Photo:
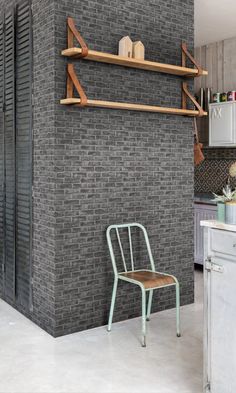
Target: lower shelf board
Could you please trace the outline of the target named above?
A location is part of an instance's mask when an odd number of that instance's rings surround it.
[[[157,112],[165,114],[169,114],[189,116],[199,116],[199,111],[197,110],[184,109],[165,107],[138,104],[119,102],[106,101],[98,100],[92,100],[88,99],[85,106],[92,107],[96,107],[114,109],[129,110],[140,111],[153,112]],[[63,105],[76,105],[80,106],[80,98],[66,98],[59,101]],[[204,116],[206,116],[208,112],[204,112]]]

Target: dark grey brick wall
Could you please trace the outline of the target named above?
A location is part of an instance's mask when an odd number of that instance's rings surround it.
[[[25,310],[20,310],[54,336],[65,334],[105,324],[107,320],[113,277],[105,236],[106,227],[112,223],[132,221],[139,221],[147,227],[157,269],[176,274],[181,284],[182,305],[193,302],[193,170],[192,147],[192,120],[188,118],[148,113],[85,108],[70,108],[59,105],[59,101],[65,94],[66,68],[67,60],[60,56],[60,51],[66,47],[66,18],[70,15],[74,18],[90,48],[116,53],[118,40],[124,35],[129,34],[133,40],[142,39],[146,48],[146,58],[180,65],[180,44],[182,40],[187,41],[189,48],[193,50],[193,0],[126,1],[33,0],[34,62],[34,169],[33,238],[34,310],[32,314]],[[83,61],[76,61],[76,68],[89,98],[97,98],[173,106],[180,106],[181,96],[180,89],[182,80],[178,77]],[[140,315],[140,292],[127,284],[120,284],[114,320],[120,320]],[[157,291],[154,301],[154,311],[174,307],[174,292],[170,290]]]
[[[72,16],[90,48],[116,53],[118,40],[127,33],[133,40],[142,39],[146,48],[146,58],[180,65],[180,44],[183,39],[193,49],[193,0],[129,1],[96,1],[60,0],[55,3],[55,43],[56,47],[55,76],[55,142],[54,149],[56,189],[55,194],[55,265],[55,297],[56,317],[55,336],[106,324],[110,301],[113,276],[105,238],[105,228],[112,223],[139,221],[147,227],[158,270],[176,274],[181,284],[182,304],[192,303],[193,299],[193,218],[192,209],[193,187],[192,133],[192,119],[148,113],[85,108],[85,109],[63,107],[57,103],[65,95],[66,67],[67,60],[60,57],[60,52],[66,45],[66,17]],[[173,106],[180,106],[180,96],[181,78],[85,61],[76,61],[76,69],[89,98],[96,98]],[[115,321],[140,315],[140,293],[126,284],[120,284],[115,314]],[[174,306],[174,291],[164,291],[156,292],[154,310],[162,310]]]

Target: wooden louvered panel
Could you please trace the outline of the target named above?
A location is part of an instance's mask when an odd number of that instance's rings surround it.
[[[5,198],[5,189],[4,182],[5,184],[4,177],[5,179],[4,172],[4,129],[4,111],[3,113],[4,105],[4,46],[4,20],[1,20],[0,25],[0,293],[3,293],[4,283],[3,284],[4,276],[4,268],[5,264],[4,251],[4,220],[5,202],[4,204]]]
[[[16,209],[16,281],[17,301],[24,305],[28,306],[31,301],[31,285],[30,281],[31,271],[31,192],[32,186],[31,182],[32,176],[31,153],[32,152],[31,139],[32,126],[31,91],[31,57],[32,53],[31,40],[31,11],[29,2],[25,2],[17,7],[16,27],[17,34],[16,35],[16,160],[17,164],[16,169],[16,194],[17,198]]]
[[[15,61],[15,34],[14,13],[12,12],[5,16],[5,70],[4,74],[5,78],[5,122],[4,126],[5,136],[5,174],[6,178],[5,193],[5,293],[12,301],[15,297]]]
[[[30,2],[26,1],[18,6],[12,12],[7,14],[4,19],[5,25],[5,33],[3,27],[4,23],[0,23],[0,265],[4,264],[5,270],[4,275],[0,269],[0,291],[3,286],[6,299],[14,300],[28,308],[32,304],[31,283],[31,204],[32,190],[31,182],[32,174],[32,148],[31,143],[32,121],[31,89],[32,83],[32,62],[31,7]],[[3,106],[5,102],[5,111],[3,114]],[[1,186],[5,184],[5,189]]]

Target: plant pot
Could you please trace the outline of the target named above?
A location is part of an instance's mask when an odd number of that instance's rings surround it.
[[[225,222],[225,203],[221,202],[218,202],[217,205],[217,220],[221,222]]]
[[[225,222],[228,224],[236,225],[236,201],[232,202],[226,202],[225,205]]]

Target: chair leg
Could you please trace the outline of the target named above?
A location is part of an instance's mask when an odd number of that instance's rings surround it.
[[[177,337],[179,337],[181,336],[180,329],[180,293],[179,284],[180,283],[176,282],[176,323]]]
[[[111,328],[113,316],[114,308],[116,297],[117,288],[118,282],[118,278],[115,278],[113,286],[112,298],[111,303],[109,316],[108,327],[108,329],[106,330],[111,331]]]
[[[146,293],[145,289],[142,288],[142,347],[146,347]]]
[[[149,293],[148,303],[147,314],[146,320],[149,321],[150,319],[151,309],[152,305],[153,291],[154,290],[150,290]]]

